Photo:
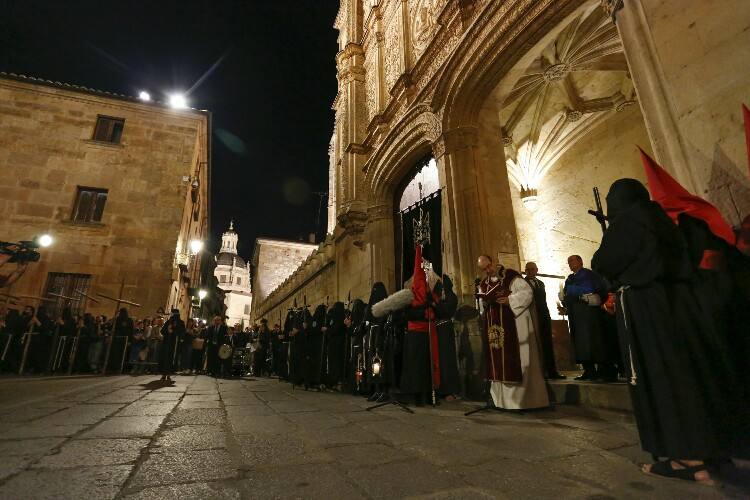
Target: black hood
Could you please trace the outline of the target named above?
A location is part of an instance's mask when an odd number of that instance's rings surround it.
[[[316,307],[316,308],[312,318],[311,328],[315,330],[320,330],[324,326],[326,317],[326,313],[327,307],[323,303]]]
[[[368,303],[371,306],[385,299],[388,295],[387,290],[385,286],[382,282],[375,282],[372,287],[370,297]]]
[[[351,317],[353,325],[357,325],[363,321],[366,307],[365,303],[360,299],[356,299],[352,302],[351,309]]]
[[[328,327],[335,325],[342,324],[346,313],[344,302],[338,302],[334,303],[327,313],[326,322]]]
[[[629,178],[623,178],[616,181],[612,184],[606,197],[607,207],[607,218],[612,221],[637,204],[649,203],[650,199],[649,193],[645,186],[638,180]]]

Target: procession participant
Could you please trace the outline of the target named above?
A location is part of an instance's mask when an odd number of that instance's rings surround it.
[[[306,345],[306,338],[307,330],[311,322],[311,316],[307,307],[303,307],[295,311],[291,333],[290,346],[290,382],[294,385],[305,385]]]
[[[343,381],[344,377],[345,351],[345,327],[344,323],[345,313],[345,307],[343,302],[337,301],[333,305],[327,312],[326,317],[326,322],[324,334],[326,338],[325,366],[324,370],[325,376],[325,384],[329,389],[338,388]]]
[[[490,383],[490,395],[493,403],[497,408],[518,410],[549,407],[549,401],[541,364],[541,352],[534,328],[531,310],[533,306],[533,290],[518,272],[493,263],[492,258],[482,254],[478,259],[478,265],[485,275],[478,286],[478,297],[482,300],[483,318],[483,337],[487,358],[487,378]]]
[[[218,356],[218,351],[222,341],[227,332],[227,328],[221,316],[218,315],[213,318],[212,325],[208,330],[206,334],[206,356],[207,374],[214,377],[218,376],[220,372],[220,360]]]
[[[434,290],[439,299],[436,305],[438,348],[440,363],[440,383],[438,394],[448,400],[456,399],[460,391],[460,377],[458,367],[458,361],[456,349],[455,330],[453,322],[458,306],[458,298],[453,290],[453,283],[448,275],[444,274],[442,280],[437,283]]]
[[[387,298],[388,294],[384,284],[380,281],[373,284],[365,313],[365,327],[363,337],[363,351],[364,365],[365,369],[363,374],[365,394],[369,401],[375,401],[381,397],[382,393],[381,381],[381,376],[373,373],[373,360],[381,353],[377,350],[381,347],[383,336],[383,327],[385,318],[377,318],[373,315],[372,308],[379,302]]]
[[[584,266],[582,258],[576,254],[568,257],[568,264],[572,273],[566,279],[563,291],[563,307],[560,312],[568,314],[571,335],[576,363],[580,364],[584,369],[583,374],[574,379],[579,380],[601,380],[614,383],[617,379],[617,371],[614,365],[618,360],[615,335],[606,322],[605,313],[600,306],[606,301],[607,295],[606,285],[599,275]]]
[[[347,390],[355,395],[362,393],[362,389],[365,365],[363,346],[363,341],[365,326],[365,316],[366,304],[360,299],[355,299],[352,303],[350,311],[345,316],[346,338],[346,347],[347,351],[346,360],[346,380]]]
[[[261,319],[258,334],[257,348],[254,353],[254,376],[262,376],[269,373],[270,368],[267,364],[267,361],[271,343],[270,332],[268,328],[266,319]],[[237,344],[244,346],[241,341]]]
[[[378,339],[375,344],[377,348],[376,352],[377,356],[373,361],[371,368],[373,373],[377,367],[377,377],[374,377],[380,386],[379,395],[377,402],[384,402],[390,397],[390,393],[393,388],[397,387],[402,374],[403,359],[402,354],[402,347],[404,339],[404,332],[407,324],[406,311],[410,306],[415,294],[410,288],[405,288],[391,295],[375,304],[372,309],[372,315],[383,323],[382,330],[378,332]]]
[[[534,303],[537,315],[537,323],[538,337],[540,341],[543,358],[543,365],[546,378],[556,380],[565,379],[566,377],[558,372],[556,365],[553,346],[551,317],[547,303],[546,288],[544,282],[537,277],[538,271],[538,265],[534,262],[527,262],[525,268],[526,276],[525,278],[531,287],[534,293]]]
[[[294,345],[294,326],[296,319],[296,311],[290,308],[285,319],[282,334],[282,349],[285,354],[283,354],[285,361],[281,368],[282,372],[282,378],[291,382],[293,370]]]
[[[171,376],[174,372],[174,368],[175,352],[177,345],[178,338],[185,336],[185,324],[181,318],[179,309],[172,309],[170,317],[162,327],[161,334],[163,339],[160,352],[158,369],[161,376],[162,381],[172,382]]]
[[[417,245],[411,287],[413,295],[410,305],[406,310],[407,330],[404,336],[401,378],[399,388],[401,393],[413,395],[416,406],[424,406],[426,401],[436,402],[432,399],[434,389],[439,389],[440,381],[440,371],[436,323],[435,305],[439,303],[439,297],[432,291],[432,287],[427,281],[427,276],[422,266],[423,262],[421,246]]]
[[[279,324],[275,323],[271,332],[271,349],[274,353],[271,357],[271,374],[281,378],[281,365],[286,362],[286,358],[285,353],[282,353],[284,346],[284,335]]]
[[[197,374],[202,371],[202,363],[205,349],[207,328],[202,320],[198,320],[192,332],[189,332],[192,338],[191,343],[192,348],[189,367],[191,374]]]
[[[323,380],[323,375],[322,371],[324,366],[323,358],[324,354],[324,342],[325,338],[322,330],[325,326],[326,305],[321,304],[316,307],[306,332],[305,351],[305,383],[306,387],[320,388]]]
[[[642,466],[642,471],[651,474],[711,484],[712,480],[703,460],[721,458],[720,440],[708,411],[710,403],[691,364],[702,354],[690,351],[691,340],[700,335],[699,329],[704,321],[689,289],[690,267],[684,242],[677,228],[659,205],[649,199],[649,192],[638,180],[620,179],[613,183],[607,196],[607,217],[610,224],[592,261],[592,266],[618,288],[616,311],[619,337],[629,373],[631,398],[643,449],[655,456],[669,459]]]
[[[32,318],[31,322],[32,326],[32,331],[37,335],[32,335],[28,363],[32,371],[36,373],[42,373],[47,371],[52,349],[52,339],[56,326],[54,321],[48,316],[44,306],[39,306],[34,315],[32,307]],[[26,329],[23,331],[27,332],[30,330]]]

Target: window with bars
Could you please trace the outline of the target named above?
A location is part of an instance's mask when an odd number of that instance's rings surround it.
[[[91,275],[86,274],[66,273],[48,273],[45,288],[44,297],[51,299],[50,301],[43,302],[50,317],[55,318],[59,317],[66,306],[70,305],[72,315],[84,314],[86,305],[86,297],[76,292],[81,292],[85,294],[89,294],[91,282]]]
[[[236,283],[237,285],[241,285],[241,278],[239,277],[236,278]]]
[[[119,144],[121,139],[124,126],[124,119],[120,118],[99,115],[94,129],[93,140],[98,141]]]
[[[97,222],[101,222],[104,208],[107,200],[108,193],[107,189],[84,187],[78,186],[77,191],[76,199],[71,219],[74,222],[84,223]]]
[[[220,283],[227,283],[227,275],[220,275]]]
[[[250,313],[250,305],[246,304],[244,306],[244,314],[247,315]]]

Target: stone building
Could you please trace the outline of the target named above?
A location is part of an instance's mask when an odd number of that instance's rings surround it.
[[[68,300],[48,294],[55,293],[71,298],[74,311],[112,316],[116,304],[99,296],[120,297],[142,305],[130,308],[133,316],[153,316],[158,308],[179,308],[185,317],[190,311],[190,290],[198,286],[201,254],[192,255],[190,241],[203,240],[208,233],[211,113],[192,109],[173,109],[163,104],[57,82],[0,73],[0,212],[0,239],[7,241],[28,240],[43,233],[51,233],[55,244],[42,251],[41,261],[30,265],[25,275],[12,287],[12,294],[43,295],[56,299],[45,304],[58,312]],[[75,292],[80,291],[98,300],[98,303]]]
[[[244,327],[249,326],[252,300],[252,296],[250,276],[250,264],[245,262],[243,258],[238,255],[237,248],[239,238],[233,227],[233,222],[230,222],[229,229],[222,236],[222,245],[219,253],[216,257],[216,266],[214,272],[218,285],[225,293],[224,303],[226,307],[227,324],[232,325],[239,324]]]
[[[257,238],[255,244],[252,259],[252,284],[254,292],[254,300],[256,304],[264,303],[271,292],[275,290],[291,275],[317,250],[318,246],[312,243],[268,238]],[[253,308],[253,318],[257,320],[267,313],[267,305],[263,310]]]
[[[586,210],[593,208],[592,187],[599,187],[604,193],[615,179],[628,176],[646,181],[636,145],[653,155],[683,186],[715,203],[733,225],[750,211],[750,198],[741,110],[750,92],[750,1],[652,0],[342,0],[334,25],[339,32],[339,51],[336,56],[338,85],[329,164],[330,191],[329,236],[324,244],[255,309],[276,318],[303,295],[343,300],[348,296],[367,299],[372,282],[383,281],[392,293],[408,276],[403,239],[414,211],[431,204],[431,222],[441,224],[434,261],[452,278],[462,303],[472,304],[477,255],[487,253],[516,268],[535,259],[542,273],[565,276],[567,255],[578,254],[588,263],[600,240],[602,230]],[[468,324],[474,353],[479,351],[475,325]],[[561,281],[549,278],[547,288],[556,291]],[[555,293],[548,293],[553,313]]]

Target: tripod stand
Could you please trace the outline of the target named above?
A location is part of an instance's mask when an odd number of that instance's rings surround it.
[[[387,405],[394,405],[403,410],[409,413],[414,414],[413,410],[404,404],[399,401],[395,399],[389,394],[387,396],[387,400],[376,404],[370,407],[366,408],[366,411],[370,411]]]

